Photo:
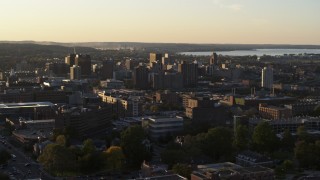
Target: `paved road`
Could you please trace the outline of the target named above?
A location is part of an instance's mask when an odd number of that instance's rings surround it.
[[[2,139],[1,138],[0,147],[5,149],[11,154],[15,157],[10,160],[9,161],[7,166],[6,166],[2,169],[6,174],[10,175],[11,180],[12,179],[38,179],[40,178],[49,180],[54,178],[47,173],[43,171],[39,163],[36,162],[29,157],[28,157],[22,152],[18,149],[13,146],[8,142],[6,138]]]
[[[139,171],[130,172],[129,174],[123,175],[112,175],[114,176],[100,174],[100,175],[79,176],[75,177],[66,177],[62,178],[54,177],[45,172],[39,163],[38,163],[29,157],[24,154],[21,149],[18,149],[11,145],[8,141],[8,139],[0,139],[0,146],[1,150],[2,148],[8,151],[9,153],[14,155],[16,157],[9,160],[8,165],[1,169],[0,170],[1,171],[9,175],[10,175],[10,179],[17,180],[35,179],[54,180],[60,180],[64,179],[71,180],[99,180],[106,179],[110,180],[125,179],[129,179],[135,177],[135,178],[139,176]],[[1,142],[4,141],[4,143]]]

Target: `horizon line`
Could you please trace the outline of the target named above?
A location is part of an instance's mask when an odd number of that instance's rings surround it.
[[[76,41],[72,42],[62,41],[48,41],[44,40],[40,41],[34,40],[0,40],[0,43],[9,42],[17,42],[24,43],[22,42],[46,43],[56,43],[67,44],[71,44],[80,43],[78,44],[85,43],[131,43],[150,44],[179,44],[198,45],[280,45],[299,46],[320,46],[320,44],[303,44],[287,43],[289,44],[281,43],[201,43],[181,42],[148,42],[128,41]]]

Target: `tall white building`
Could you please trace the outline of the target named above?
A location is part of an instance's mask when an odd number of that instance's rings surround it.
[[[74,66],[70,67],[70,79],[72,80],[79,79],[77,80],[81,79],[81,67],[76,65],[72,65]]]
[[[261,87],[267,88],[270,89],[273,87],[273,69],[270,67],[264,67],[262,70],[261,83]]]

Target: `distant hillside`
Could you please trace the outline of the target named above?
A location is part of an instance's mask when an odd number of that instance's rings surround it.
[[[31,56],[34,55],[42,57],[59,57],[64,56],[74,51],[74,47],[69,47],[57,45],[43,45],[32,43],[4,43],[0,43],[0,57],[12,56],[17,57]],[[98,51],[97,49],[86,47],[76,47],[76,51],[83,53],[94,53]]]
[[[143,50],[147,52],[170,52],[174,53],[174,52],[197,51],[214,51],[212,50],[218,51],[239,50],[260,49],[265,48],[272,49],[281,48],[286,49],[290,48],[299,49],[320,49],[320,45],[286,45],[258,44],[197,44],[175,43],[152,43],[130,42],[88,42],[70,43],[48,42],[24,41],[2,41],[3,43],[26,44],[32,44],[49,45],[71,47],[86,47],[106,49],[129,49]]]

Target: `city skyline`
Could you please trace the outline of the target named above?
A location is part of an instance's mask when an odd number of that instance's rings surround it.
[[[97,0],[93,1],[81,0],[56,1],[42,0],[9,0],[0,2],[0,13],[2,21],[0,40],[9,41],[22,41],[26,40],[64,42],[148,42],[171,43],[210,43],[259,44],[320,44],[320,24],[313,20],[320,15],[317,9],[320,5],[320,1],[312,0],[303,1],[297,0],[286,0],[278,1],[274,0],[259,2],[252,0],[204,0],[200,2],[193,0],[170,0],[155,1],[139,0],[135,1],[125,0],[111,1]]]

